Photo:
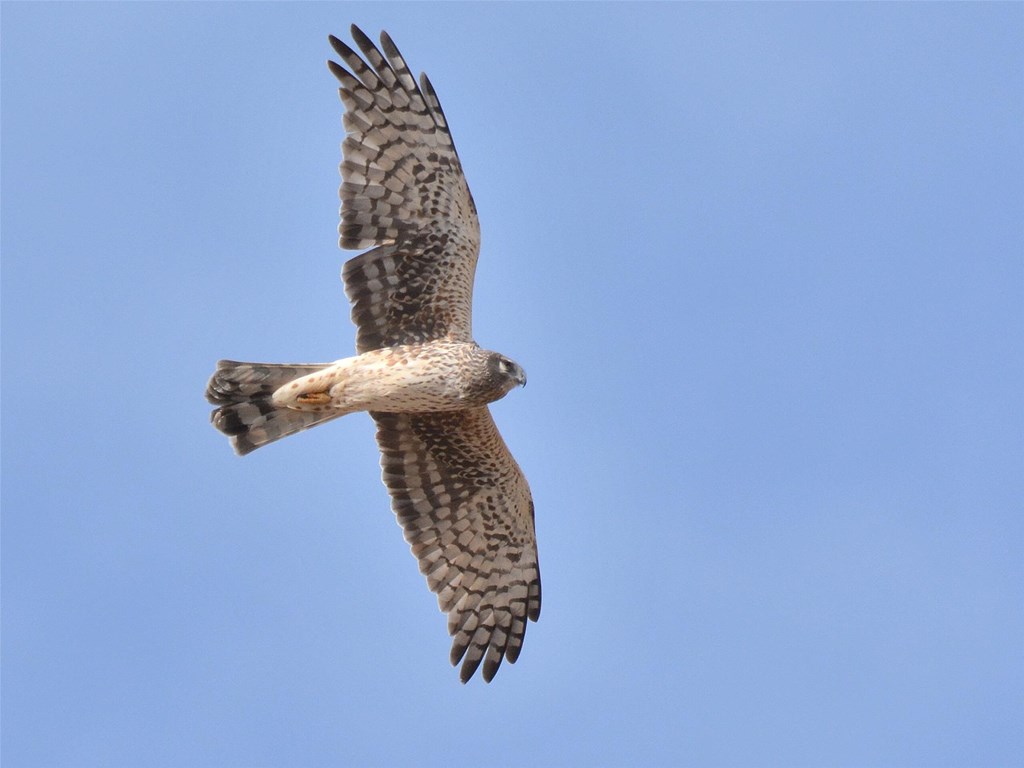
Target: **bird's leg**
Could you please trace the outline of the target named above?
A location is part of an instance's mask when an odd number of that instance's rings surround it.
[[[326,391],[324,392],[311,392],[298,395],[295,399],[295,403],[302,405],[325,405],[331,403],[331,397]]]
[[[314,373],[292,380],[278,389],[272,397],[277,406],[309,411],[323,411],[333,409],[337,404],[329,391],[344,375],[344,371],[348,364],[348,360],[340,360]]]

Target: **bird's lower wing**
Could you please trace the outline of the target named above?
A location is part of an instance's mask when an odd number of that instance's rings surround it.
[[[460,677],[466,683],[483,660],[483,678],[490,682],[504,658],[513,664],[520,654],[528,620],[538,620],[541,596],[531,493],[523,474],[502,439],[487,407],[447,413],[371,413],[377,424],[377,438],[382,454],[382,475],[392,499],[392,506],[431,590],[437,594],[441,610],[448,614],[448,629],[453,638],[451,664],[462,662]]]

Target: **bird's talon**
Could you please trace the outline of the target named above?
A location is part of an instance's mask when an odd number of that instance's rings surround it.
[[[297,403],[305,405],[325,405],[331,403],[331,398],[329,394],[325,392],[314,392],[299,395],[295,398]]]

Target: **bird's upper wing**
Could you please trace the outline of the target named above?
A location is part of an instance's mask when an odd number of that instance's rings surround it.
[[[460,678],[466,683],[483,660],[483,678],[490,682],[504,657],[514,664],[522,647],[527,619],[536,621],[540,615],[541,593],[532,499],[526,479],[500,436],[487,407],[444,413],[371,413],[377,424],[377,438],[382,454],[383,479],[392,498],[392,506],[431,590],[437,594],[441,610],[448,614],[448,631],[454,638],[450,657],[453,665],[462,660]]]
[[[330,70],[341,82],[340,95],[345,105],[341,197],[340,246],[349,250],[379,246],[346,262],[343,274],[346,291],[353,304],[352,317],[358,328],[357,351],[444,338],[470,342],[472,289],[480,242],[479,221],[438,97],[424,73],[418,85],[388,34],[381,33],[382,53],[363,32],[353,25],[351,32],[366,61],[333,35],[329,40],[345,66],[329,61]]]

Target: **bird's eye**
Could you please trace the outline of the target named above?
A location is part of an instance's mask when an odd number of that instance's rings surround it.
[[[503,373],[507,373],[511,371],[511,363],[503,358],[499,360],[499,368]]]

